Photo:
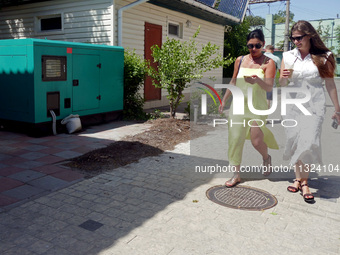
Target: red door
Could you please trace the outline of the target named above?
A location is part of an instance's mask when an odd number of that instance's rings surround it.
[[[145,22],[145,30],[144,49],[145,59],[150,60],[151,64],[154,68],[157,68],[157,63],[153,63],[153,58],[151,55],[151,46],[156,45],[161,46],[162,44],[162,26],[149,23]],[[145,81],[144,88],[144,97],[146,101],[155,100],[160,100],[161,98],[161,90],[160,88],[156,88],[152,85],[152,81],[150,77],[147,76]]]

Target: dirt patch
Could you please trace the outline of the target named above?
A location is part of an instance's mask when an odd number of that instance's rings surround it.
[[[142,158],[150,156],[155,156],[160,154],[165,151],[174,149],[177,144],[188,141],[193,135],[190,131],[190,121],[170,118],[163,118],[149,121],[152,125],[150,129],[142,133],[132,136],[128,136],[119,141],[113,143],[105,148],[94,150],[83,155],[73,159],[65,165],[83,173],[88,178],[103,172],[135,162]],[[203,134],[205,132],[201,128],[199,133],[195,132],[195,137]]]

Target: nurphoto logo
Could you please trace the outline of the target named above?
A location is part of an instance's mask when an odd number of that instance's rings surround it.
[[[302,105],[308,102],[311,98],[310,91],[301,88],[283,87],[281,90],[281,115],[287,115],[287,105],[295,105],[304,115],[308,116],[313,115]],[[200,83],[208,88],[216,95],[219,100],[220,104],[222,104],[220,97],[215,89],[228,89],[231,91],[233,98],[233,115],[244,115],[245,112],[244,107],[245,97],[241,89],[236,86],[228,84],[215,84],[214,88],[204,83]],[[273,97],[272,104],[270,108],[266,110],[259,110],[254,108],[253,103],[253,90],[250,86],[247,91],[247,104],[249,109],[251,113],[262,116],[267,115],[274,113],[277,109],[278,105],[278,93],[277,88],[273,88]],[[224,124],[237,125],[241,125],[245,126],[246,124],[251,127],[251,123],[255,121],[259,122],[260,126],[264,125],[265,121],[257,119],[249,120],[247,123],[245,120],[242,122],[235,122],[231,119],[213,119],[213,126],[218,125]],[[200,88],[207,93],[201,95],[201,115],[207,115],[207,94],[212,98],[216,106],[217,103],[211,92],[209,90]],[[298,124],[296,120],[290,119],[286,119],[281,121],[281,125],[285,127],[294,127]],[[299,98],[288,98],[287,95],[291,93],[299,93]],[[266,119],[266,123],[267,122],[273,126],[275,119]],[[300,96],[304,94],[304,97]]]

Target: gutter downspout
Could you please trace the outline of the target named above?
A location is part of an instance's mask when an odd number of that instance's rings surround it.
[[[122,46],[122,29],[123,15],[123,11],[124,11],[130,8],[143,3],[149,0],[138,0],[134,2],[122,7],[118,10],[118,46]]]

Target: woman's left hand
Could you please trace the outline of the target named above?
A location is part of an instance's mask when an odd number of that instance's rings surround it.
[[[257,75],[253,75],[251,76],[244,76],[245,81],[248,83],[253,84],[258,83],[258,79],[260,79]]]
[[[340,113],[334,113],[332,117],[332,119],[337,119],[338,124],[340,125]]]

